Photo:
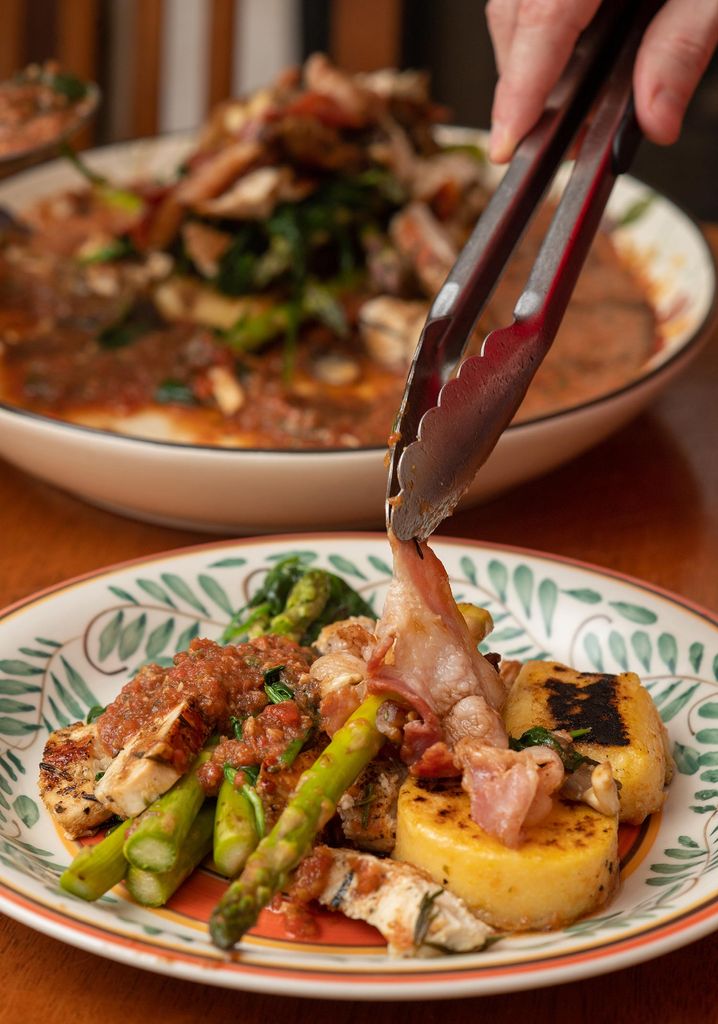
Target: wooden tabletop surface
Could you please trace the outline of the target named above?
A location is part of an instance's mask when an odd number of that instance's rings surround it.
[[[651,581],[718,612],[718,332],[716,328],[701,354],[653,408],[596,449],[555,472],[480,507],[457,514],[442,531],[455,536],[522,545],[588,561]],[[518,1021],[617,1022],[718,1022],[718,934],[656,960],[601,978],[530,992],[442,1003],[394,1004],[342,1003],[248,994],[179,981],[121,965],[65,945],[0,915],[0,1020],[13,1024],[154,1021],[176,1024],[204,1019],[252,1024],[280,1019],[289,1024],[409,1021],[424,1024],[449,1014],[455,1024],[484,1019],[499,1024]],[[65,578],[116,562],[206,540],[202,535],[132,522],[91,507],[0,463],[0,607]],[[708,230],[718,252],[718,226]]]

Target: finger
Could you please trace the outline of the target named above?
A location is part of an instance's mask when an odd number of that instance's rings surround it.
[[[520,0],[489,0],[486,9],[486,16],[488,27],[492,42],[497,70],[501,74],[510,50],[514,32]]]
[[[557,81],[567,62],[580,33],[590,22],[601,0],[531,0],[520,0],[510,48],[496,88],[492,112],[492,128],[490,144],[490,158],[499,163],[509,159],[517,143],[536,122],[543,110],[547,96]]]
[[[637,58],[634,76],[634,88],[637,116],[642,129],[649,139],[660,144],[671,144],[678,138],[688,103],[718,44],[718,0],[668,0],[650,25],[643,39]]]

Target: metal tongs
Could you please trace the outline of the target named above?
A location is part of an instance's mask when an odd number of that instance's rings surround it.
[[[645,28],[660,4],[655,0],[636,4],[606,0],[579,41],[568,66],[549,98],[542,119],[519,146],[506,173],[434,301],[417,346],[392,439],[386,509],[387,525],[399,539],[426,539],[457,504],[517,410],[536,371],[554,339],[617,176],[628,168],[641,138],[633,107],[631,80],[636,53]],[[488,334],[480,354],[467,358],[453,377],[475,323],[570,144],[600,93],[571,175],[525,287],[515,306],[513,324]]]

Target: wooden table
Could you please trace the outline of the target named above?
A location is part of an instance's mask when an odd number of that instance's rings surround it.
[[[593,451],[561,469],[481,507],[454,516],[443,531],[456,536],[523,545],[592,562],[649,580],[718,611],[718,328],[699,357],[654,408]],[[159,1021],[175,1024],[205,1019],[256,1024],[281,1018],[286,1024],[370,1021],[426,1024],[448,1014],[456,1024],[483,1019],[499,1024],[518,1021],[617,1022],[718,1022],[718,934],[654,961],[600,979],[526,993],[441,1004],[349,1004],[245,994],[178,981],[126,967],[67,946],[5,918],[0,918],[0,1020],[9,1024]],[[204,540],[203,535],[139,524],[93,508],[0,464],[0,607],[65,578],[118,561]],[[709,232],[718,251],[717,226]]]

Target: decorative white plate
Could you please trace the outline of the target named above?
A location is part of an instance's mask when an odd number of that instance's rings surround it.
[[[291,552],[340,573],[380,609],[390,574],[388,544],[383,536],[354,534],[273,538],[211,545],[155,556],[97,572],[21,601],[0,617],[0,909],[28,925],[82,949],[139,967],[208,984],[276,993],[343,999],[430,999],[513,991],[587,977],[651,958],[701,937],[718,926],[718,618],[654,587],[591,567],[524,550],[442,540],[434,545],[449,571],[456,596],[486,605],[497,623],[490,648],[520,659],[549,655],[583,670],[615,672],[628,668],[640,673],[667,724],[678,769],[664,812],[638,828],[621,830],[622,884],[616,898],[598,913],[558,932],[517,935],[500,941],[487,952],[426,960],[388,959],[378,932],[329,912],[318,912],[319,936],[309,943],[286,938],[279,916],[266,912],[237,955],[227,958],[209,944],[204,924],[224,885],[206,869],[196,872],[163,910],[145,910],[130,902],[121,886],[93,905],[61,894],[56,882],[75,847],[60,838],[37,797],[37,768],[48,731],[85,716],[90,705],[108,702],[142,662],[167,658],[197,634],[215,637],[275,560]]]
[[[27,471],[93,503],[138,518],[170,525],[218,532],[249,533],[381,525],[386,478],[383,448],[314,452],[261,451],[211,447],[173,442],[170,423],[161,415],[127,418],[127,436],[66,423],[0,404],[0,455]],[[508,427],[465,500],[471,504],[554,468],[605,438],[645,407],[693,357],[707,325],[716,295],[716,273],[710,249],[696,224],[668,200],[631,178],[622,178],[609,201],[608,215],[616,224],[629,214],[634,219],[612,234],[617,245],[639,260],[650,282],[663,340],[662,348],[625,387],[571,409]],[[114,145],[87,155],[90,166],[118,181],[166,176],[181,162],[192,141],[185,135]],[[77,174],[67,163],[53,162],[0,185],[0,204],[18,212],[42,196],[77,186]],[[446,142],[481,141],[485,136],[470,129],[445,129]],[[495,184],[501,172],[487,165],[487,183]]]

